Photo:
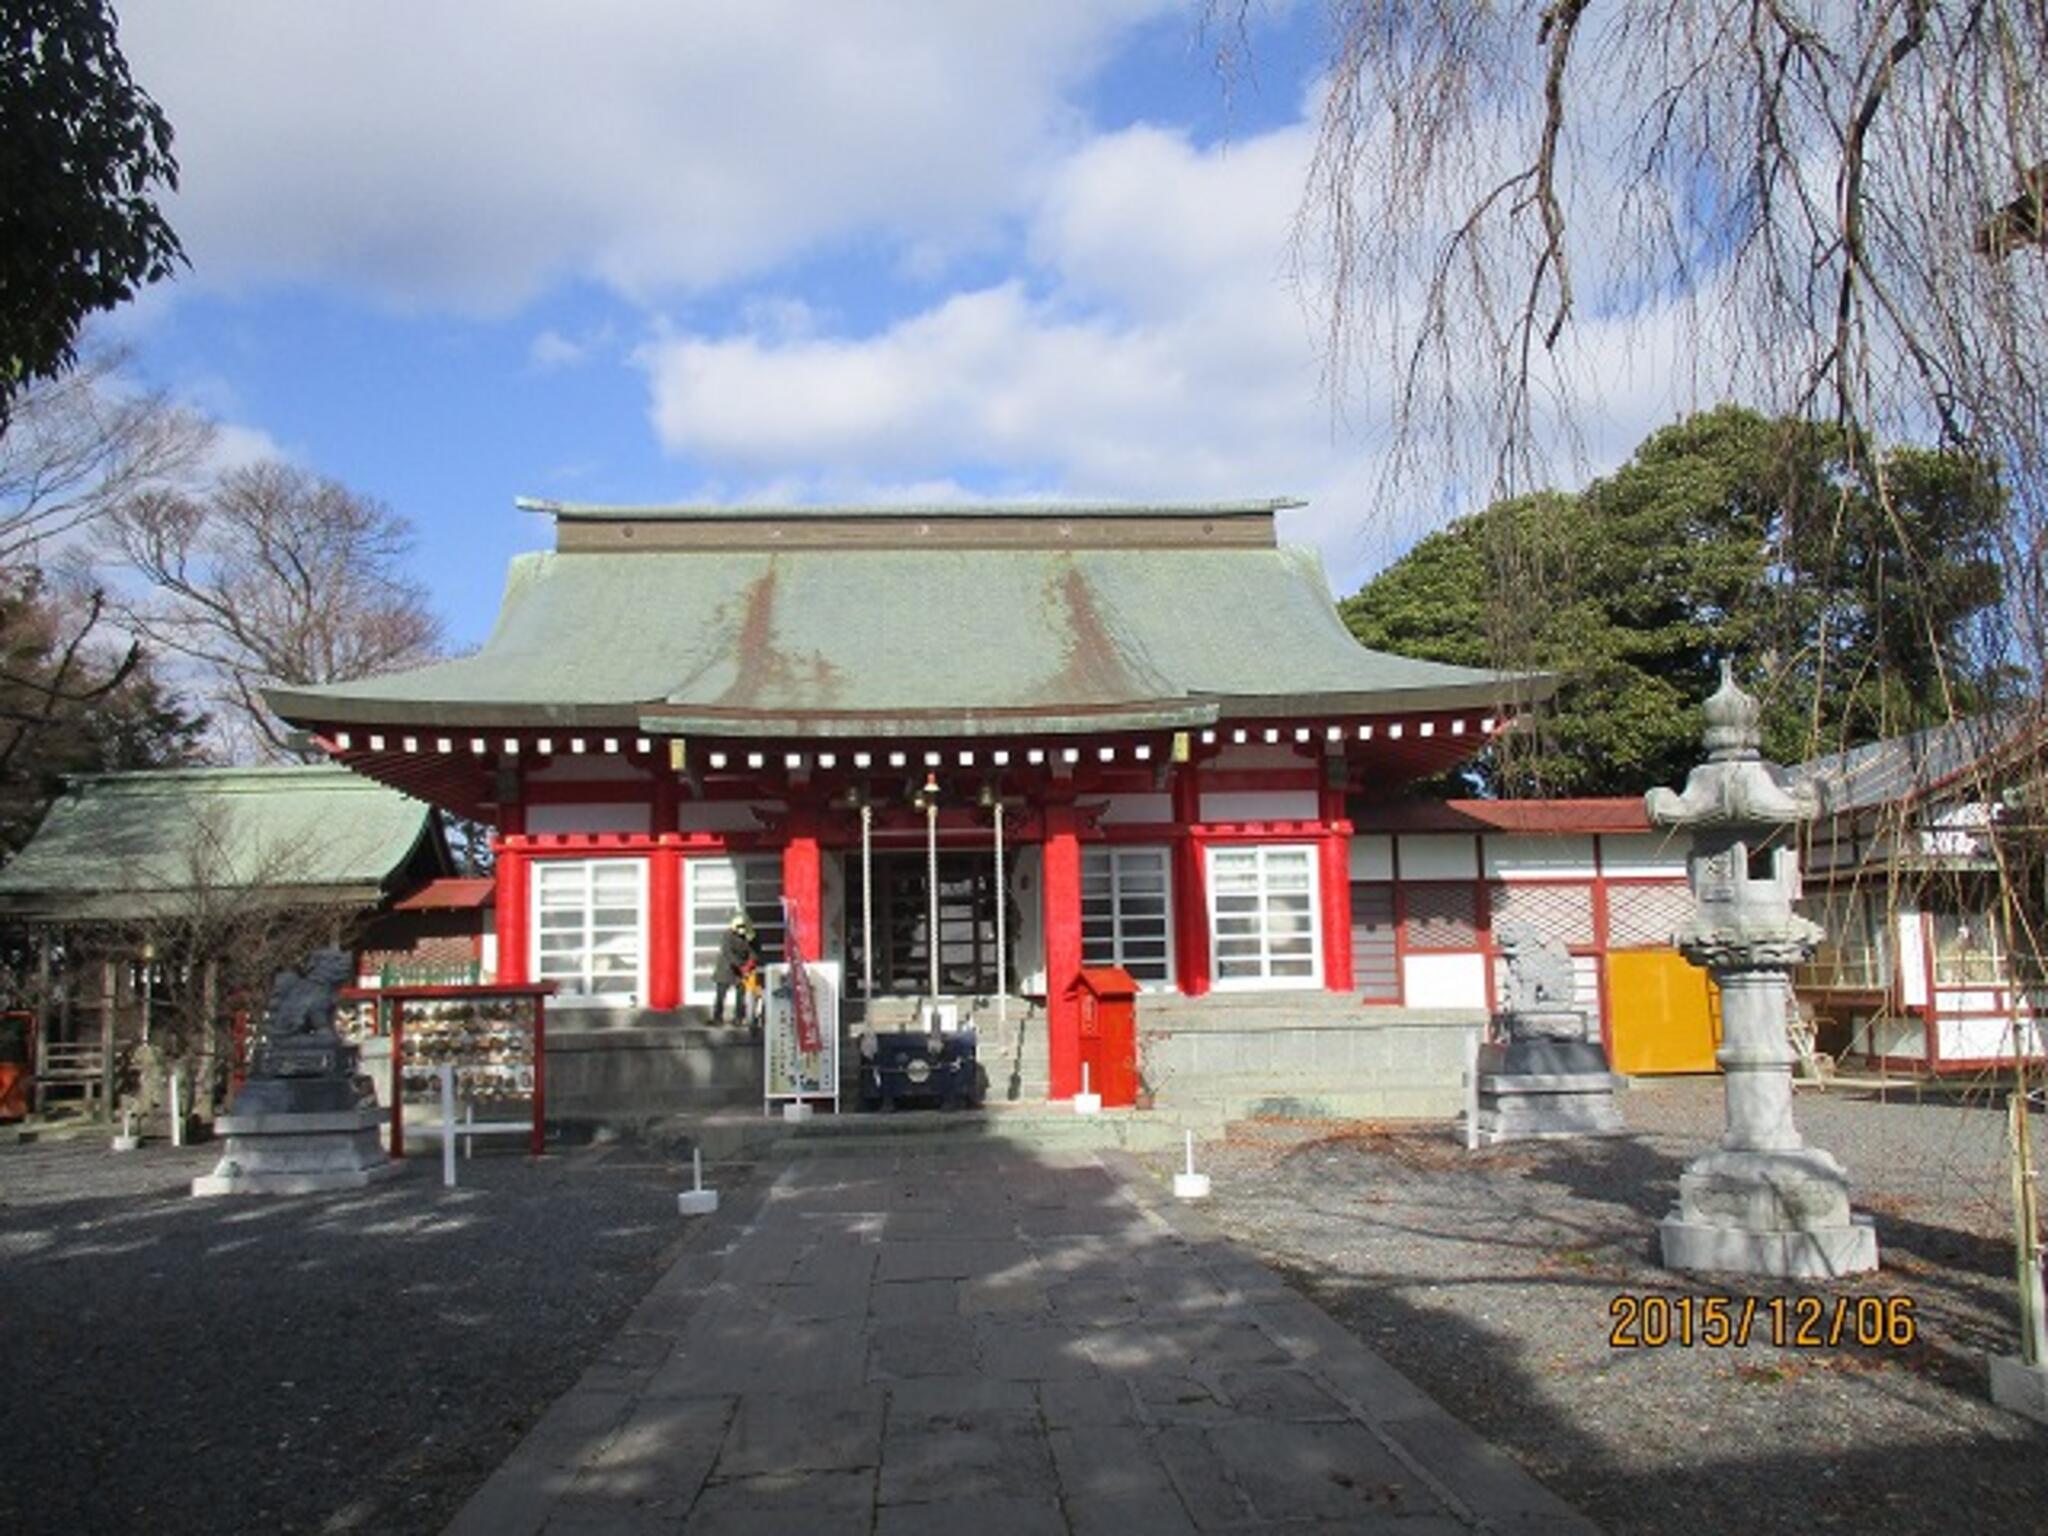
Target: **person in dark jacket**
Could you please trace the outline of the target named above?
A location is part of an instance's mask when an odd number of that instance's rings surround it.
[[[736,1022],[746,1022],[747,1008],[745,980],[755,968],[757,960],[751,926],[744,912],[735,912],[723,937],[713,965],[714,999],[711,1022],[714,1026],[722,1024],[728,992],[736,992],[735,1008]]]

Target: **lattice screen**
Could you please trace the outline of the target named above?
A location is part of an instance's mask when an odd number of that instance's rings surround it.
[[[1470,883],[1412,883],[1405,886],[1407,946],[1412,949],[1470,949],[1478,947],[1475,890]]]
[[[1491,888],[1492,924],[1496,931],[1506,922],[1524,923],[1546,937],[1569,946],[1585,946],[1595,943],[1591,887],[1586,885],[1518,884],[1494,883]]]
[[[1611,884],[1607,888],[1609,949],[1668,947],[1676,930],[1692,915],[1693,901],[1689,887],[1682,882]]]

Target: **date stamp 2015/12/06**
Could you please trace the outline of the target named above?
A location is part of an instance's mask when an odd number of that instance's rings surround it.
[[[1623,1349],[1676,1347],[1743,1348],[1753,1341],[1792,1349],[1860,1348],[1904,1348],[1916,1343],[1919,1329],[1911,1297],[1861,1294],[1773,1296],[1619,1294],[1611,1298],[1609,1347]]]

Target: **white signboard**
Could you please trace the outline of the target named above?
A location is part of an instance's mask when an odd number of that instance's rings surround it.
[[[839,1072],[841,968],[839,962],[819,962],[803,966],[815,1020],[817,1049],[805,1051],[799,1037],[799,1010],[792,995],[790,966],[779,964],[766,967],[766,1013],[764,1027],[764,1104],[771,1112],[779,1102],[829,1100],[835,1112],[839,1106],[840,1091]]]

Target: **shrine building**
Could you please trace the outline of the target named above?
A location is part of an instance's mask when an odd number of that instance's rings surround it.
[[[1154,996],[1341,994],[1356,1007],[1353,804],[1377,802],[1476,753],[1542,692],[1544,681],[1365,650],[1340,622],[1316,555],[1278,540],[1275,515],[1300,503],[1267,500],[1199,505],[711,508],[520,504],[553,518],[556,547],[514,559],[496,628],[474,655],[362,682],[268,691],[270,705],[347,768],[496,829],[495,971],[499,981],[558,983],[552,1018],[644,1031],[702,1026],[717,941],[736,908],[750,913],[772,961],[791,937],[805,958],[842,964],[849,1018],[935,995],[974,1009],[1011,998],[1054,1100],[1079,1089],[1079,1007],[1071,992],[1083,965],[1122,965]]]

